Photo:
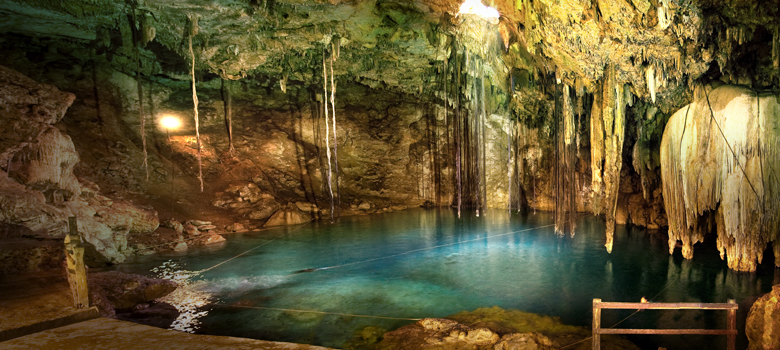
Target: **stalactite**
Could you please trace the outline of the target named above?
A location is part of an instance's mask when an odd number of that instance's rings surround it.
[[[481,75],[482,79],[480,80],[481,92],[481,111],[480,116],[481,116],[479,129],[480,133],[480,141],[479,145],[480,147],[481,169],[480,173],[481,179],[481,189],[480,187],[481,195],[480,202],[483,213],[483,216],[487,207],[487,171],[486,160],[487,156],[486,151],[486,132],[487,116],[486,107],[485,84],[485,79],[487,79],[484,68],[484,60],[481,63]]]
[[[608,252],[612,251],[613,237],[615,226],[615,216],[619,192],[620,173],[622,168],[622,151],[625,128],[625,118],[624,85],[616,82],[616,76],[615,67],[610,65],[605,69],[600,91],[595,94],[591,117],[592,186],[593,192],[592,204],[594,213],[599,213],[604,209],[606,218],[606,241],[605,246]]]
[[[671,254],[678,240],[682,242],[682,253],[685,258],[693,258],[693,244],[703,241],[713,217],[717,227],[717,245],[722,257],[726,259],[730,268],[741,271],[755,271],[768,244],[774,242],[775,261],[778,266],[778,247],[780,224],[780,182],[776,173],[780,166],[780,101],[773,95],[758,95],[749,89],[733,86],[722,86],[709,92],[705,90],[692,103],[673,114],[668,123],[661,142],[661,174],[665,207],[669,221],[669,249]]]
[[[136,10],[133,5],[132,12],[133,27],[131,25],[134,52],[136,69],[136,81],[138,97],[138,109],[140,125],[140,131],[142,144],[143,160],[143,165],[145,172],[145,178],[147,182],[149,178],[148,156],[146,144],[146,136],[145,115],[143,99],[143,86],[141,70],[140,44],[141,38],[139,38],[141,28],[135,27],[139,23],[136,17]]]
[[[605,189],[604,200],[606,221],[606,241],[605,246],[611,254],[615,224],[615,217],[619,193],[620,174],[622,167],[622,151],[625,127],[625,105],[623,99],[623,85],[615,81],[615,70],[611,68],[605,81],[604,90],[610,92],[608,98],[605,93],[603,103],[612,105],[604,109],[605,133],[605,142],[606,146],[604,176]],[[607,114],[611,109],[612,115]]]
[[[602,194],[604,158],[605,145],[604,144],[604,118],[602,108],[603,94],[600,87],[595,94],[591,112],[590,125],[591,161],[592,178],[591,189],[592,187],[591,200],[592,210],[594,214],[599,215],[602,209]]]
[[[780,25],[776,25],[774,31],[772,41],[772,56],[773,64],[775,71],[775,78],[780,82]],[[775,256],[779,256],[776,253]]]
[[[564,206],[563,175],[564,171],[563,166],[564,135],[564,131],[562,125],[563,121],[562,112],[562,94],[561,89],[560,79],[556,77],[556,83],[554,87],[554,108],[553,112],[554,128],[554,137],[555,147],[554,162],[552,172],[554,175],[555,187],[554,202],[555,207],[554,212],[555,224],[554,228],[557,235],[563,235],[565,223]]]
[[[455,133],[455,153],[456,175],[457,197],[457,214],[460,219],[462,212],[462,133],[461,102],[460,104],[461,88],[462,62],[457,53],[457,48],[453,45],[453,52],[452,56],[455,58],[456,62],[455,70],[454,74],[456,78],[455,101],[455,124],[456,128]]]
[[[232,118],[232,101],[231,84],[230,80],[221,79],[224,105],[225,125],[226,126],[229,144],[228,152],[233,156],[235,152],[233,141]]]
[[[566,202],[566,210],[568,214],[568,226],[570,235],[573,236],[575,232],[576,210],[576,165],[575,146],[576,144],[575,139],[576,135],[574,119],[570,97],[570,90],[568,85],[564,85],[563,88],[562,112],[564,125],[564,133],[565,137],[564,142],[565,171],[566,183],[567,187],[565,196]]]
[[[323,99],[325,112],[324,114],[325,118],[326,142],[325,149],[326,147],[327,165],[328,170],[327,173],[327,181],[331,204],[330,217],[331,224],[334,222],[334,215],[335,203],[334,199],[331,174],[332,174],[331,164],[330,135],[329,116],[330,116],[328,108],[328,80],[326,63],[327,59],[327,54],[326,50],[323,50],[323,77],[324,92]]]
[[[203,192],[204,188],[202,170],[202,165],[201,144],[199,130],[198,100],[196,89],[195,68],[195,57],[192,44],[192,37],[197,34],[197,17],[191,18],[191,25],[190,34],[188,37],[189,47],[189,51],[191,58],[191,81],[192,97],[194,106],[193,109],[195,126],[197,147],[198,171],[198,177],[200,184],[200,191]]]
[[[513,170],[514,159],[512,151],[512,121],[510,120],[507,124],[506,130],[507,138],[507,196],[508,194],[507,203],[507,208],[509,212],[511,212],[512,206],[512,192]]]
[[[650,93],[652,102],[655,103],[656,101],[656,87],[655,68],[650,64],[645,70],[646,81],[647,87]]]
[[[335,174],[336,194],[335,212],[336,217],[339,217],[340,199],[339,173],[338,158],[338,148],[336,124],[336,114],[335,99],[336,85],[334,79],[333,63],[335,59],[334,52],[338,55],[339,45],[339,41],[337,40],[334,49],[334,43],[331,44],[330,76],[331,82],[331,92],[330,99],[333,118],[332,122],[333,128],[333,138],[334,142],[333,147],[334,157],[333,162],[333,166]]]

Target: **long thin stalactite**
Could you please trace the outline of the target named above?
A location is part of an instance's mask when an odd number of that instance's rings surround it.
[[[189,46],[189,51],[191,58],[191,82],[193,105],[193,113],[195,125],[197,148],[198,172],[198,177],[200,184],[200,191],[203,192],[204,188],[202,169],[202,164],[201,143],[199,131],[198,96],[197,98],[195,71],[195,58],[192,43],[192,37],[196,32],[196,24],[193,22],[193,28],[188,40]]]
[[[133,28],[132,33],[136,70],[136,81],[138,97],[138,109],[140,125],[140,131],[142,144],[143,160],[143,165],[145,172],[145,178],[147,182],[149,178],[148,155],[146,146],[145,115],[143,99],[143,88],[140,59],[140,42],[139,37],[141,29],[139,25],[139,28]],[[135,7],[131,11],[133,11],[132,17],[134,24],[138,24]]]
[[[330,197],[331,206],[330,215],[330,220],[332,224],[334,221],[334,212],[335,204],[332,185],[331,153],[330,146],[330,134],[328,100],[328,81],[326,61],[327,61],[327,54],[326,50],[323,50],[323,79],[324,93],[323,98],[325,114],[324,112],[325,119],[326,141],[325,149],[326,147],[327,165],[327,184]]]
[[[222,79],[222,89],[224,104],[224,109],[225,121],[228,137],[229,144],[228,151],[230,155],[234,155],[235,151],[233,140],[232,117],[232,100],[231,85],[231,81],[229,80]]]
[[[334,80],[333,63],[338,54],[339,46],[332,43],[331,46],[330,75],[331,83],[331,94],[330,99],[333,118],[332,122],[333,130],[333,138],[334,142],[333,149],[334,160],[333,167],[335,171],[336,196],[335,203],[336,217],[339,218],[340,198],[339,176],[338,157],[337,136],[336,123],[336,118],[335,97],[336,85]]]

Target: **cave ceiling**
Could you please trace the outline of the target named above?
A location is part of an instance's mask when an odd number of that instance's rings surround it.
[[[135,71],[135,47],[140,47],[140,68],[144,75],[186,80],[190,64],[189,41],[191,37],[198,72],[233,80],[264,76],[270,85],[306,86],[320,79],[323,58],[335,55],[334,70],[336,77],[373,88],[413,94],[429,91],[452,53],[453,43],[471,35],[478,43],[486,37],[462,25],[469,15],[457,15],[461,2],[444,0],[393,1],[389,0],[350,1],[198,0],[76,0],[72,1],[12,0],[0,3],[0,31],[87,45],[98,54],[109,53],[114,67],[131,74]],[[633,95],[651,101],[650,85],[656,85],[657,94],[663,99],[703,77],[716,78],[723,77],[761,87],[776,85],[779,50],[778,43],[779,21],[778,1],[708,0],[487,0],[502,16],[490,28],[500,40],[499,50],[481,52],[494,58],[489,65],[503,74],[491,74],[490,84],[503,91],[511,89],[507,72],[524,70],[537,77],[549,77],[592,93],[607,66],[615,66],[618,80],[630,85]]]

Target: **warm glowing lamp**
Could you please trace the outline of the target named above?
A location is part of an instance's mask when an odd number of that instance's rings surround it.
[[[499,12],[494,8],[485,5],[479,0],[465,0],[461,6],[458,14],[474,14],[486,19],[494,24],[497,23],[500,16]]]
[[[181,127],[181,120],[174,116],[169,115],[162,117],[160,121],[160,125],[168,131],[173,130],[175,130]]]
[[[173,159],[173,144],[171,140],[170,133],[171,130],[175,130],[181,127],[181,120],[174,116],[170,115],[166,115],[160,119],[159,124],[164,128],[165,128],[168,140],[171,150],[171,197],[172,195],[171,204],[171,211],[173,211],[173,207],[175,200],[174,184],[175,174],[175,169]]]

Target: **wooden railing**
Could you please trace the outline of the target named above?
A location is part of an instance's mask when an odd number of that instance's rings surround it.
[[[593,334],[592,339],[593,343],[592,350],[600,350],[600,336],[603,334],[640,334],[663,335],[727,335],[727,350],[735,350],[736,335],[738,334],[736,327],[736,313],[738,306],[734,300],[729,300],[728,303],[642,303],[620,302],[602,302],[601,299],[593,299]],[[647,309],[694,310],[727,310],[727,329],[647,329],[601,328],[601,309],[635,309],[640,310]]]

